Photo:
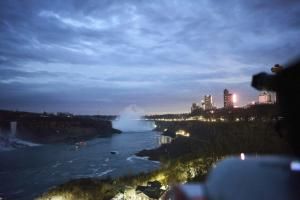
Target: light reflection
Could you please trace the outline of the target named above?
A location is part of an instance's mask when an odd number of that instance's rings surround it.
[[[177,132],[176,130],[176,135],[184,136],[185,137],[189,137],[190,135],[191,134],[183,130],[178,130]]]
[[[298,161],[293,161],[290,163],[290,167],[292,171],[299,171],[300,173],[300,162]]]
[[[246,154],[242,153],[240,155],[241,160],[245,160],[245,155]]]

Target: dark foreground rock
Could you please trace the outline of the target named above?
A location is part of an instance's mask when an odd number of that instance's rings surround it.
[[[195,142],[187,138],[181,137],[177,137],[172,143],[168,144],[164,144],[157,148],[153,149],[146,149],[136,153],[137,156],[144,157],[148,157],[149,160],[158,161],[160,161],[166,158],[170,159],[171,158],[176,158],[182,155],[189,154],[187,153],[198,151],[200,147],[201,149],[201,145],[197,144],[197,147],[191,143]]]

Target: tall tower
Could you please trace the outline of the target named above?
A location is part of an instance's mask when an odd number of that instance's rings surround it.
[[[196,103],[193,103],[191,109],[191,113],[192,113],[198,109],[198,107]]]
[[[224,89],[224,108],[232,108],[234,107],[233,102],[233,94],[229,93],[230,92],[226,89]]]
[[[213,102],[212,95],[205,95],[204,98],[204,108],[205,110],[209,110],[213,109]]]

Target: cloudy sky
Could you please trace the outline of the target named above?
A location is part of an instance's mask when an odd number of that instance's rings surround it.
[[[264,1],[248,0],[215,1],[209,0],[135,0],[81,0],[75,1],[67,0],[61,1],[1,0],[0,8],[0,108],[42,112],[46,111],[50,112],[63,111],[86,114],[114,114],[131,104],[135,104],[144,109],[146,113],[161,113],[188,112],[192,102],[199,102],[201,97],[206,94],[212,94],[217,107],[222,105],[222,92],[225,87],[238,94],[240,106],[256,99],[258,93],[250,87],[251,75],[261,71],[270,71],[270,67],[277,63],[282,64],[299,53],[300,37],[300,2],[289,0]]]

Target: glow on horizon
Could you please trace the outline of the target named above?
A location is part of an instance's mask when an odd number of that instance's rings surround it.
[[[238,95],[234,94],[233,93],[232,100],[234,104],[237,103],[237,96]]]
[[[58,5],[50,1],[42,1],[26,2],[26,10],[20,3],[13,1],[1,1],[1,19],[6,23],[1,28],[0,37],[6,40],[0,47],[0,91],[5,94],[0,102],[1,109],[35,112],[67,112],[83,115],[89,114],[114,115],[130,104],[136,104],[145,109],[145,114],[190,113],[190,103],[199,101],[199,97],[205,94],[210,94],[214,96],[215,105],[220,108],[224,106],[222,92],[225,88],[231,88],[238,93],[238,106],[242,106],[257,98],[257,91],[251,87],[251,76],[262,71],[270,72],[270,68],[276,63],[284,64],[290,58],[297,56],[300,30],[296,16],[300,10],[300,0],[285,4],[280,1],[266,1],[263,6],[254,1],[237,3],[232,0],[227,2],[203,1],[132,1],[104,1],[90,0],[73,5],[73,1],[63,1]],[[228,7],[232,8],[232,12],[228,13]],[[292,45],[290,41],[295,41]]]

